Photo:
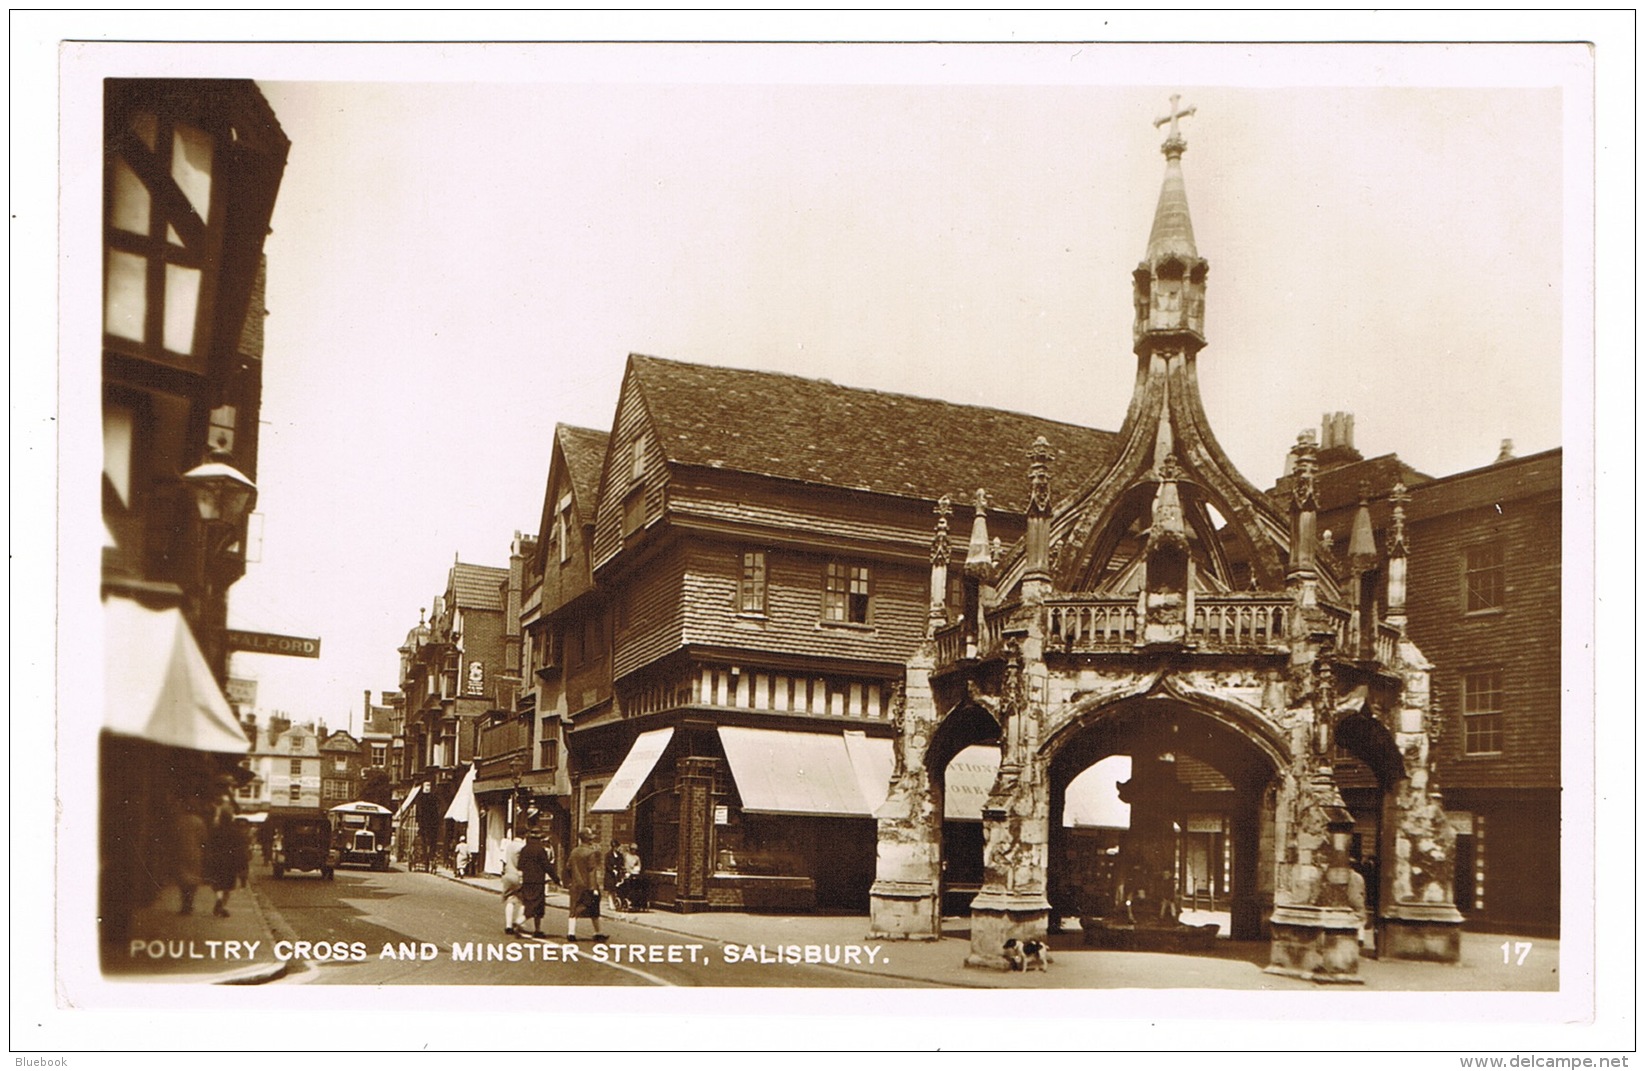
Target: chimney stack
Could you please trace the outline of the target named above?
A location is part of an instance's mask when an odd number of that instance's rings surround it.
[[[1362,460],[1362,456],[1354,445],[1354,415],[1347,412],[1324,413],[1321,423],[1321,443],[1318,455],[1318,462],[1321,468],[1330,468]]]

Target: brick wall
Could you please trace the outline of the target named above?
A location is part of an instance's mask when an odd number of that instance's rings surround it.
[[[1446,727],[1439,747],[1443,786],[1554,787],[1560,782],[1560,656],[1561,652],[1560,497],[1555,491],[1431,517],[1411,525],[1410,634],[1434,666],[1433,691]],[[1503,698],[1502,745],[1498,754],[1464,754],[1463,682],[1468,673],[1500,670]],[[1489,542],[1501,547],[1504,585],[1501,608],[1470,613],[1466,605],[1464,572],[1467,549]]]

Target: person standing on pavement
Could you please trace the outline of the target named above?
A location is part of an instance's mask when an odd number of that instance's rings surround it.
[[[518,866],[521,877],[522,922],[528,918],[533,924],[532,937],[543,937],[542,924],[545,909],[546,883],[550,865],[549,854],[536,827],[527,827],[524,844],[519,853]]]
[[[639,854],[637,844],[631,842],[623,846],[623,866],[624,870],[620,893],[624,905],[627,910],[637,912],[647,910],[648,897],[644,879],[642,859]]]
[[[575,942],[577,938],[577,918],[588,918],[592,920],[594,941],[604,941],[606,937],[601,928],[600,902],[604,881],[605,858],[598,844],[598,835],[591,829],[585,828],[578,833],[578,844],[569,857],[567,878],[569,897],[567,932],[568,940]]]
[[[625,906],[622,899],[622,887],[625,875],[623,851],[619,842],[612,840],[609,853],[605,857],[604,889],[609,893],[614,909],[623,909]]]

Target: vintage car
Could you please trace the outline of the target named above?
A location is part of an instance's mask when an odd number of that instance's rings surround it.
[[[338,861],[338,853],[332,841],[331,822],[325,814],[283,816],[279,820],[272,837],[272,852],[271,856],[273,877],[281,879],[288,870],[318,872],[326,879],[331,879]]]

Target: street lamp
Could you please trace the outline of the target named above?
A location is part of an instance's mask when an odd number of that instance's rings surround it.
[[[183,474],[182,479],[193,497],[200,519],[208,525],[219,524],[235,529],[249,516],[257,496],[257,487],[251,479],[224,459],[226,455],[214,452],[210,459]]]
[[[223,633],[226,626],[226,605],[221,605],[216,595],[216,583],[223,558],[235,539],[242,531],[257,498],[257,487],[252,480],[226,460],[227,454],[215,451],[206,461],[183,474],[180,479],[192,498],[200,520],[200,551],[197,562],[196,616],[197,637],[206,641],[209,663],[220,686],[226,681],[227,659],[223,644]]]
[[[521,798],[521,784],[526,765],[522,756],[516,753],[510,757],[509,762],[513,790],[509,802],[509,817],[508,828],[511,836],[517,835],[520,817],[522,813]]]

